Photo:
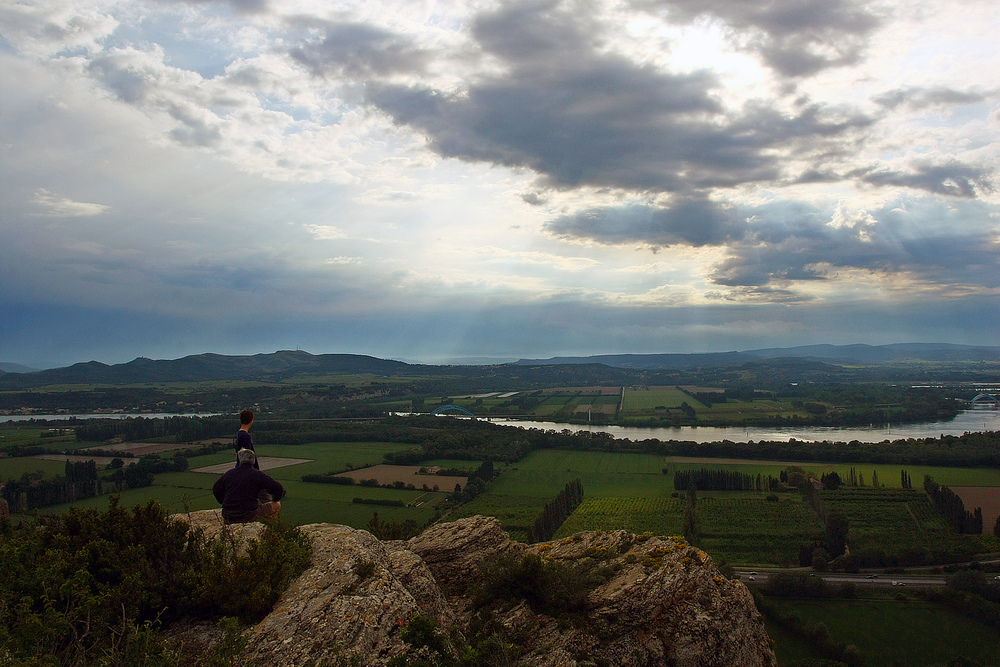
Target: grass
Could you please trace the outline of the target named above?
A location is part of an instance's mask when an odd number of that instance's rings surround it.
[[[682,403],[687,403],[698,411],[707,409],[705,405],[677,388],[655,388],[643,389],[625,388],[623,411],[630,413],[640,413],[653,412],[657,407],[672,408],[680,407]]]
[[[287,495],[282,504],[282,515],[297,525],[322,522],[338,523],[364,529],[375,510],[386,521],[411,519],[423,526],[437,511],[437,507],[446,497],[445,493],[427,494],[419,490],[413,491],[354,486],[346,486],[301,482],[302,474],[345,470],[348,464],[359,467],[381,463],[385,452],[407,449],[409,445],[371,442],[365,443],[334,443],[330,442],[291,446],[273,445],[259,445],[255,448],[260,456],[303,458],[312,461],[270,470],[269,474],[285,486]],[[193,510],[216,509],[219,505],[210,490],[219,475],[186,471],[157,474],[154,486],[120,491],[123,505],[130,507],[154,498],[175,513],[184,511],[185,503]],[[41,470],[49,477],[65,472],[65,463],[29,458],[0,458],[0,479],[20,478],[23,473]],[[53,514],[65,512],[70,507],[107,509],[108,495],[44,508],[42,513]],[[227,450],[213,454],[190,458],[191,469],[233,462],[232,452]],[[393,507],[358,504],[352,502],[354,497],[400,500],[406,503],[422,500],[420,507]]]
[[[832,638],[840,643],[857,645],[867,665],[871,667],[891,667],[894,663],[915,666],[920,665],[943,664],[960,655],[989,666],[997,664],[1000,647],[996,630],[935,604],[913,599],[902,600],[882,598],[850,600],[771,600],[782,614],[796,613],[809,628],[819,622],[826,624]]]

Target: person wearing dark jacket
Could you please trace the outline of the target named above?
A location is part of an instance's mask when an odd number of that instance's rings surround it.
[[[218,502],[222,504],[222,515],[225,524],[253,522],[263,518],[273,518],[278,514],[284,492],[283,486],[268,475],[255,468],[256,456],[252,450],[242,449],[237,454],[238,465],[221,476],[213,486],[213,493]]]
[[[240,418],[241,426],[235,435],[233,444],[235,453],[242,449],[247,449],[255,451],[252,439],[249,433],[249,429],[253,423],[255,415],[252,410],[246,409],[240,413]],[[259,470],[260,468],[259,463],[255,461],[254,467]]]

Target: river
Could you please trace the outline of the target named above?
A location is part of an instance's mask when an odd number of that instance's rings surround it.
[[[735,442],[760,441],[787,441],[791,439],[811,442],[832,441],[849,442],[855,440],[862,442],[879,442],[899,439],[937,437],[941,435],[961,435],[967,432],[1000,430],[1000,410],[990,409],[963,410],[954,420],[943,422],[930,422],[873,427],[821,427],[817,426],[759,427],[639,427],[604,425],[586,425],[522,420],[493,420],[493,423],[530,428],[579,431],[606,432],[617,438],[636,440],[650,439],[707,442],[727,440]]]
[[[990,409],[963,410],[953,421],[892,425],[888,427],[821,427],[817,426],[775,427],[641,427],[602,425],[587,425],[553,422],[499,419],[490,420],[494,423],[529,428],[580,431],[605,432],[619,438],[634,440],[654,439],[705,442],[728,440],[735,442],[760,441],[786,441],[793,439],[812,442],[829,441],[849,442],[855,440],[862,442],[877,442],[909,438],[938,437],[942,435],[961,435],[966,432],[1000,430],[1000,410]],[[220,413],[191,414],[159,413],[131,414],[116,413],[111,414],[51,415],[0,415],[0,422],[25,421],[32,419],[61,421],[72,419],[107,418],[114,419],[137,418],[196,417],[215,416]]]

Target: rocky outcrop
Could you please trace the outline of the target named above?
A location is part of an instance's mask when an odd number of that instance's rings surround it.
[[[775,664],[774,653],[750,594],[743,584],[722,577],[708,555],[676,538],[641,537],[622,531],[580,533],[564,540],[528,545],[511,541],[495,518],[478,516],[432,527],[410,541],[381,542],[369,533],[340,525],[316,524],[301,527],[315,541],[311,565],[288,589],[269,616],[248,631],[249,659],[260,663],[290,665],[342,664],[382,665],[408,650],[400,631],[418,614],[429,617],[461,644],[473,607],[468,586],[479,578],[481,564],[497,563],[503,557],[537,554],[545,561],[572,563],[592,559],[600,563],[608,577],[585,596],[582,610],[569,617],[552,618],[517,600],[493,607],[491,615],[502,641],[509,641],[511,664],[552,667],[598,664],[738,667]],[[188,516],[193,525],[213,527],[222,523],[203,512]],[[250,525],[230,527],[249,538],[256,529]]]

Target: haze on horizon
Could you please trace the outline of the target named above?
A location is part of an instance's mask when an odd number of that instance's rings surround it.
[[[31,365],[178,357],[205,352],[248,354],[300,348],[315,354],[341,352],[435,363],[469,357],[517,358],[616,353],[705,352],[816,344],[927,342],[1000,345],[1000,206],[995,169],[1000,162],[1000,15],[993,0],[772,0],[752,4],[738,0],[554,0],[525,2],[245,0],[0,0],[0,361]]]

